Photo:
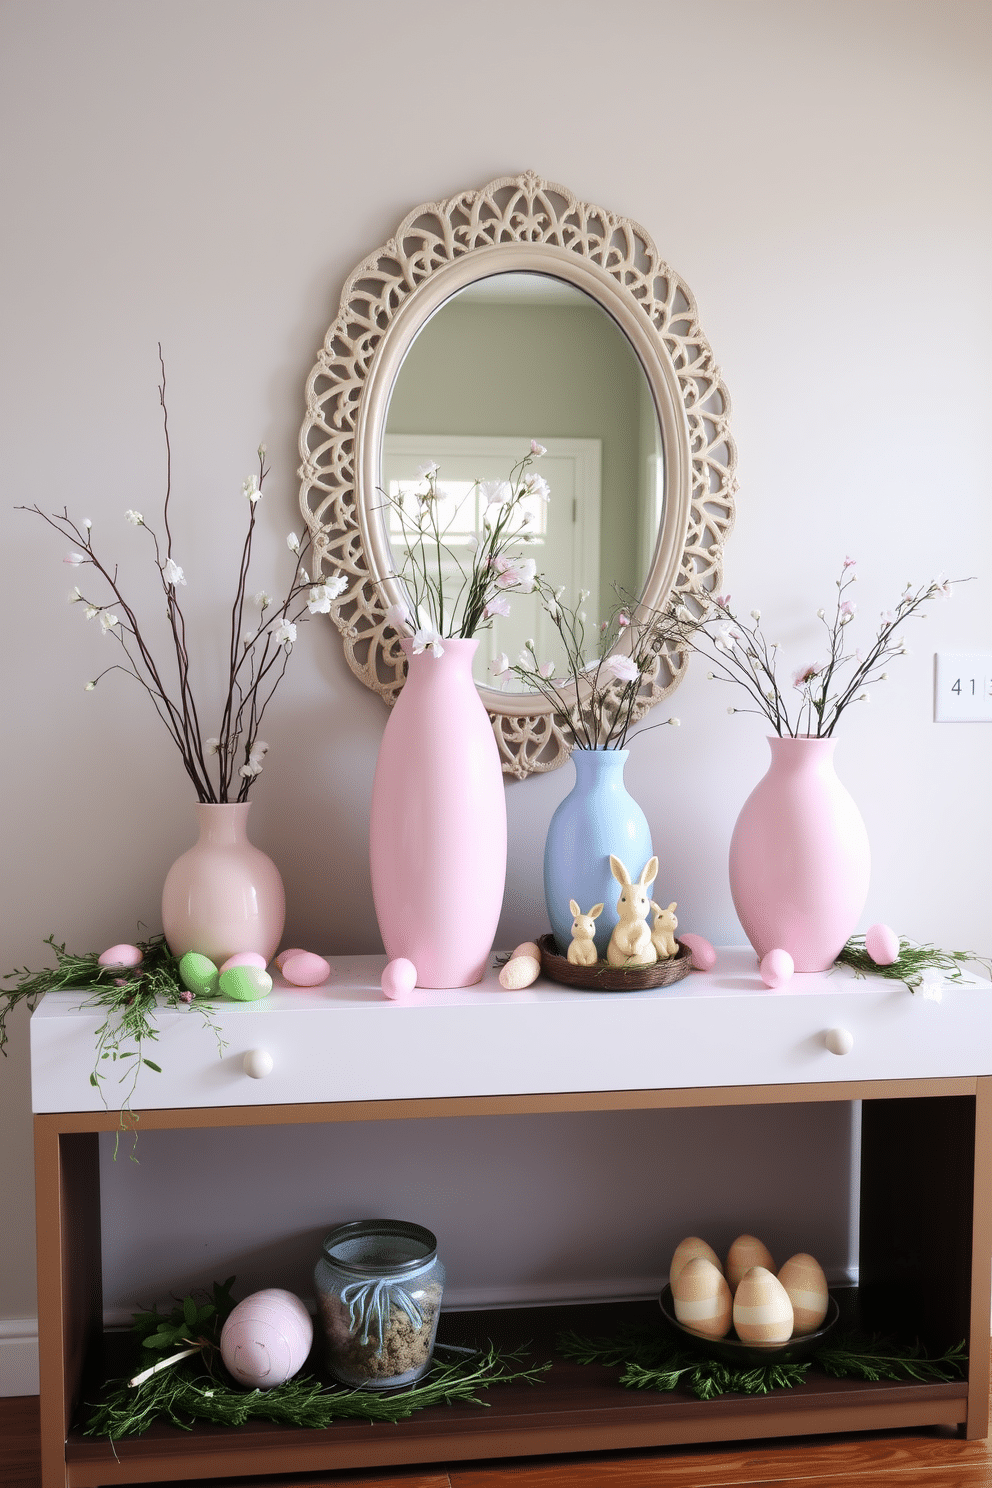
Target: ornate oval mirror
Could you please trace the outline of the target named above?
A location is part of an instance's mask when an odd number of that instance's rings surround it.
[[[693,297],[642,229],[527,173],[418,209],[404,220],[393,239],[359,265],[344,286],[340,308],[307,384],[307,413],[301,433],[301,507],[311,531],[318,574],[342,574],[348,584],[331,608],[352,670],[391,704],[403,683],[405,660],[385,611],[404,595],[395,564],[386,493],[399,491],[428,457],[453,484],[502,478],[534,437],[548,448],[541,467],[554,492],[531,538],[541,547],[538,566],[573,593],[590,591],[589,607],[607,616],[617,587],[655,607],[675,590],[711,590],[720,584],[723,543],[733,521],[735,449],[728,430],[729,399],[697,319]],[[501,630],[481,632],[477,676],[508,773],[521,777],[562,764],[570,752],[543,697],[485,686],[487,663],[493,651],[517,652],[526,634],[553,660],[553,636],[532,597],[518,596]],[[683,658],[663,653],[641,692],[639,715],[675,689]]]

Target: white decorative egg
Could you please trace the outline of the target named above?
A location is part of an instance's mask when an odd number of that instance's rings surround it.
[[[540,950],[536,942],[532,940],[520,944],[515,947],[512,953],[511,959],[521,956],[530,956],[539,961],[540,961]]]
[[[778,1274],[778,1279],[786,1290],[792,1304],[794,1317],[794,1334],[798,1336],[814,1332],[821,1326],[827,1314],[829,1298],[827,1283],[823,1270],[813,1256],[807,1253],[797,1253],[784,1263]]]
[[[867,953],[876,965],[891,965],[899,958],[900,944],[899,936],[887,924],[879,923],[868,928],[865,937],[865,946]]]
[[[751,1268],[739,1282],[733,1301],[733,1324],[739,1338],[748,1343],[784,1343],[792,1336],[794,1322],[792,1303],[783,1285],[771,1271],[758,1265]]]
[[[672,1286],[673,1307],[678,1321],[695,1332],[709,1338],[723,1338],[730,1329],[733,1302],[729,1287],[719,1268],[703,1256],[697,1256],[682,1267]]]
[[[237,1382],[253,1388],[269,1389],[281,1384],[298,1372],[307,1358],[313,1339],[312,1320],[300,1299],[288,1290],[273,1288],[256,1292],[237,1305],[223,1324],[220,1346],[224,1364]]]
[[[726,1258],[725,1273],[732,1292],[736,1293],[737,1288],[746,1272],[755,1267],[763,1267],[774,1273],[775,1269],[774,1261],[766,1246],[757,1238],[749,1234],[742,1234],[732,1243]]]
[[[538,979],[541,969],[539,960],[530,955],[515,955],[501,968],[498,979],[500,986],[506,990],[517,990],[525,988]]]
[[[143,954],[139,947],[129,944],[118,944],[107,949],[98,958],[98,964],[103,967],[130,968],[139,965],[143,959]]]
[[[708,1260],[723,1274],[723,1267],[716,1253],[708,1243],[696,1236],[691,1236],[682,1240],[676,1248],[672,1257],[669,1274],[669,1282],[674,1287],[675,1279],[688,1262],[699,1257],[703,1257]]]

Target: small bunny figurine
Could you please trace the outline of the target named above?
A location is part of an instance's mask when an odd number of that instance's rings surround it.
[[[677,907],[677,902],[672,902],[666,909],[662,909],[653,899],[650,906],[655,915],[651,935],[651,939],[656,951],[658,960],[668,959],[678,954],[678,946],[673,934],[678,924],[674,911]]]
[[[582,966],[594,966],[598,960],[598,952],[594,943],[595,927],[595,919],[603,912],[604,904],[600,902],[591,908],[588,914],[582,914],[578,903],[573,898],[569,902],[569,907],[574,917],[571,931],[572,939],[568,948],[567,959],[572,964]]]
[[[632,883],[628,870],[618,858],[611,854],[610,863],[613,876],[623,887],[616,905],[619,921],[612,933],[607,952],[608,963],[615,967],[644,967],[656,962],[657,954],[646,919],[650,908],[649,886],[655,881],[658,870],[658,859],[654,855],[644,867],[636,883]]]

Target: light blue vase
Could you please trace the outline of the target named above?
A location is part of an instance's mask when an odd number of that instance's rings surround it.
[[[600,901],[606,906],[596,922],[596,945],[600,958],[604,958],[611,934],[618,921],[615,905],[621,890],[610,869],[610,854],[619,857],[635,881],[654,852],[646,816],[624,787],[623,773],[629,750],[574,750],[571,757],[577,775],[573,789],[559,805],[550,822],[545,848],[544,875],[546,906],[560,953],[567,954],[573,917],[568,901],[575,898],[584,914]]]

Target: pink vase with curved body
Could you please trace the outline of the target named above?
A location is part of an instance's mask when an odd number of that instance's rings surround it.
[[[162,908],[163,928],[170,951],[178,957],[193,949],[219,965],[231,955],[252,950],[270,960],[278,948],[285,921],[285,894],[281,877],[273,861],[247,839],[247,819],[251,803],[197,803],[199,840],[173,864],[164,882]]]
[[[409,639],[400,642],[409,661],[406,681],[388,719],[378,757],[372,792],[370,828],[370,862],[375,910],[387,956],[408,958],[416,968],[418,987],[445,988],[474,985],[484,973],[495,936],[503,898],[506,860],[506,809],[501,764],[491,722],[479,696],[471,671],[476,639],[445,639],[440,658],[428,650],[414,656]]]
[[[791,954],[797,972],[828,969],[854,930],[867,898],[870,873],[870,849],[866,829],[856,804],[833,770],[834,738],[770,737],[771,766],[743,806],[732,837],[729,864],[731,890],[740,922],[760,961],[771,949],[782,948]]]

